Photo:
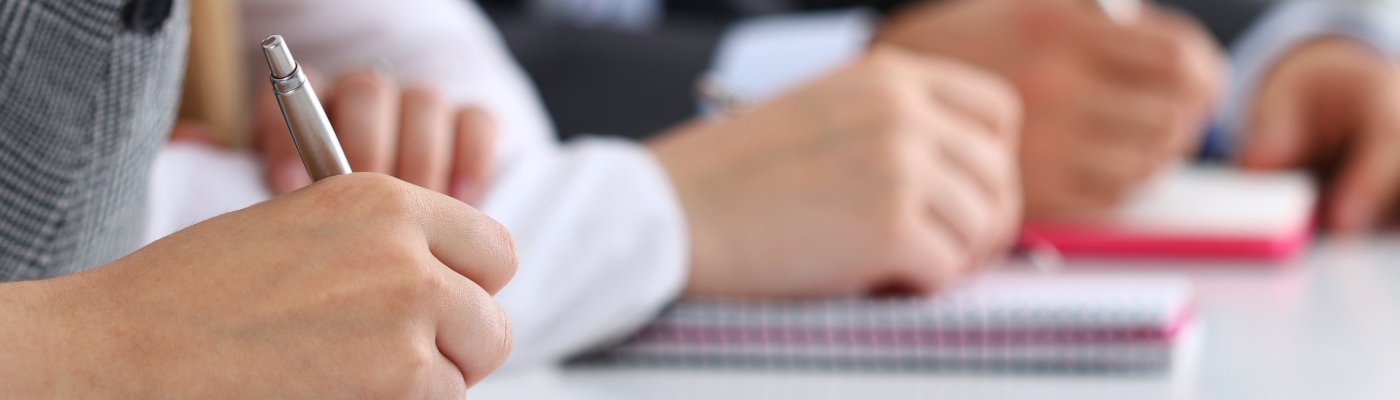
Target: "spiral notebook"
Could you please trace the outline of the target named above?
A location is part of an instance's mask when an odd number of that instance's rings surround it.
[[[582,364],[618,366],[727,368],[982,371],[1148,373],[1167,370],[1182,357],[1181,345],[1194,327],[1189,284],[1180,280],[1075,277],[1028,275],[995,275],[941,297],[908,299],[754,300],[722,299],[683,300],[664,311],[655,321],[627,341],[581,360]]]

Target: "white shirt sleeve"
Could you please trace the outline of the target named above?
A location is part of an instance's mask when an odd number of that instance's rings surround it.
[[[506,52],[496,32],[473,3],[459,0],[403,0],[390,2],[370,0],[244,0],[244,43],[254,43],[271,33],[283,34],[301,63],[330,72],[368,62],[387,62],[403,81],[432,83],[457,103],[483,105],[497,119],[501,138],[497,152],[497,172],[480,208],[506,226],[516,238],[520,267],[514,279],[497,297],[512,321],[515,348],[506,366],[515,368],[554,363],[630,334],[678,295],[687,276],[689,243],[682,210],[665,173],[647,149],[626,141],[586,138],[560,147],[529,81]],[[151,193],[151,240],[204,219],[270,198],[256,161],[250,154],[179,145],[168,147],[156,162]],[[251,44],[248,56],[254,90],[268,90],[262,57]]]
[[[1351,37],[1372,46],[1384,54],[1394,56],[1400,49],[1397,39],[1397,25],[1400,21],[1396,0],[1294,0],[1280,3],[1250,28],[1233,46],[1232,56],[1234,76],[1228,88],[1221,115],[1223,127],[1237,135],[1248,130],[1248,118],[1257,87],[1279,60],[1298,46],[1310,40],[1325,36]]]
[[[711,90],[721,92],[726,100],[750,104],[762,102],[816,78],[849,62],[864,52],[875,30],[877,16],[873,11],[862,8],[844,10],[794,13],[748,18],[727,29],[719,44],[707,81]],[[712,111],[717,111],[717,105],[705,104]]]

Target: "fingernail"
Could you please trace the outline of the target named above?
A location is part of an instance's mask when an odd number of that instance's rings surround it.
[[[276,172],[276,179],[273,183],[274,189],[279,193],[287,193],[309,185],[311,181],[310,177],[299,160],[292,159],[281,163]]]

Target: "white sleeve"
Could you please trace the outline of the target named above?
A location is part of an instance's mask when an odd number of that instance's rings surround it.
[[[848,62],[865,51],[874,32],[877,21],[876,13],[868,9],[855,8],[844,10],[794,13],[748,18],[727,29],[719,44],[707,81],[712,90],[722,92],[728,99],[750,104],[762,102],[783,92],[801,85]]]
[[[1234,76],[1228,88],[1221,115],[1223,127],[1237,135],[1248,130],[1247,121],[1257,87],[1279,60],[1294,49],[1310,40],[1325,36],[1350,37],[1372,46],[1385,55],[1394,56],[1400,48],[1397,38],[1397,29],[1400,19],[1396,0],[1294,0],[1280,3],[1264,16],[1235,43],[1232,50]]]
[[[515,348],[507,367],[542,365],[620,339],[639,328],[679,294],[687,276],[689,244],[681,210],[665,174],[648,151],[621,140],[587,139],[570,145],[557,154],[535,156],[503,176],[484,201],[484,210],[509,228],[515,237],[521,261],[519,272],[497,299],[506,307],[515,330]]]
[[[515,236],[521,265],[514,279],[497,297],[512,320],[515,347],[507,367],[524,367],[556,362],[632,333],[679,294],[687,274],[689,242],[683,214],[665,173],[648,150],[633,142],[587,138],[560,147],[529,81],[506,52],[497,33],[472,2],[457,0],[403,0],[390,2],[373,0],[244,0],[245,43],[254,43],[270,33],[284,34],[300,62],[331,72],[366,61],[389,62],[400,79],[433,83],[455,101],[485,106],[497,119],[501,137],[496,172],[481,209],[505,225]],[[269,197],[253,156],[171,145],[157,161],[151,198],[152,239],[222,212],[240,208]],[[267,90],[262,55],[248,47],[254,90]]]

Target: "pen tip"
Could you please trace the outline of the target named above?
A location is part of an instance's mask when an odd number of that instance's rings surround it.
[[[261,45],[267,61],[272,77],[279,79],[290,76],[297,68],[297,64],[291,54],[282,36],[278,35],[271,35],[262,41]]]

